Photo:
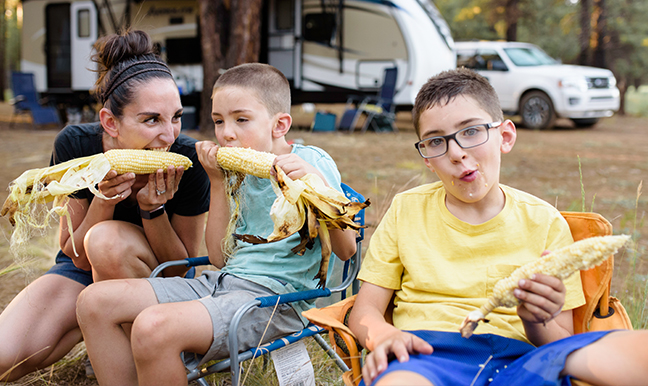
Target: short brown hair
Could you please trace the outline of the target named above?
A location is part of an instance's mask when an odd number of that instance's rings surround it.
[[[486,78],[471,70],[464,68],[459,68],[442,72],[428,80],[422,87],[416,96],[415,103],[412,113],[413,122],[417,134],[420,138],[420,133],[419,120],[422,113],[426,110],[438,105],[445,106],[460,95],[472,97],[484,111],[488,113],[495,121],[503,121],[503,115],[497,94]]]
[[[214,85],[212,93],[212,98],[218,89],[229,86],[235,86],[255,90],[261,102],[266,108],[271,116],[281,113],[290,113],[291,103],[290,86],[288,81],[285,76],[281,72],[271,65],[259,63],[247,63],[230,68],[224,72],[217,80]]]

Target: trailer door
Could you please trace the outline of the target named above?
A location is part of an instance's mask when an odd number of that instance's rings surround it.
[[[268,29],[268,63],[280,70],[292,84],[295,89],[301,89],[301,17],[301,0],[270,0],[270,5]]]
[[[71,85],[71,62],[70,53],[71,49],[70,40],[70,3],[58,3],[46,5],[46,53],[47,75],[47,86],[48,90],[53,91],[57,89],[70,89]]]
[[[97,73],[92,70],[96,70],[96,64],[90,60],[94,42],[98,39],[97,12],[92,1],[74,2],[70,7],[71,30],[71,84],[72,90],[88,90],[92,88],[97,78]]]

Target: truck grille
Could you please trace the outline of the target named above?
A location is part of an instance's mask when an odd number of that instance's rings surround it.
[[[609,79],[605,77],[590,77],[592,78],[587,78],[588,89],[605,89],[609,88]]]

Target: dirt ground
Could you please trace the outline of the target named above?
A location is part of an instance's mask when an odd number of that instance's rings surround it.
[[[568,121],[559,121],[559,126],[551,131],[533,131],[520,128],[516,145],[511,153],[503,156],[501,182],[531,193],[547,201],[561,210],[595,210],[612,222],[616,233],[634,233],[637,241],[636,249],[645,255],[648,244],[648,229],[646,225],[647,195],[638,196],[638,189],[642,181],[648,184],[648,119],[625,117],[613,117],[602,121],[593,128],[575,130]],[[398,133],[313,133],[307,130],[313,116],[296,109],[294,128],[287,137],[293,141],[321,147],[328,151],[336,161],[342,174],[342,179],[371,200],[372,204],[367,213],[369,237],[395,193],[437,179],[426,167],[413,146],[416,139],[407,114],[399,114]],[[8,186],[9,182],[28,169],[47,166],[56,129],[34,129],[23,123],[10,128],[7,122],[0,122],[0,186]],[[0,277],[0,311],[27,284],[50,266],[57,248],[54,229],[47,235],[33,241],[33,253],[36,258],[28,270],[20,270]],[[0,270],[13,262],[7,251],[7,240],[12,229],[6,219],[0,219],[0,227],[4,236],[0,238]],[[628,260],[622,257],[616,260],[617,271],[613,283],[613,291],[623,291],[622,279],[628,272]],[[0,202],[4,202],[8,192],[0,188]],[[644,275],[648,269],[640,265],[636,272]],[[64,379],[59,384],[80,383]],[[203,140],[197,132],[189,134]]]

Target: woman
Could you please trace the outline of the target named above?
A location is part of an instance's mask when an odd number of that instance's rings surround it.
[[[150,37],[143,31],[129,31],[119,35],[111,35],[97,42],[95,60],[99,65],[97,94],[103,106],[99,114],[100,122],[68,126],[61,131],[55,141],[51,165],[113,149],[145,149],[177,152],[193,160],[193,167],[187,170],[172,167],[147,176],[130,173],[119,175],[113,169],[97,187],[107,197],[118,197],[107,200],[95,197],[87,190],[75,193],[68,206],[72,222],[74,243],[64,219],[60,220],[59,240],[61,249],[52,268],[21,291],[0,315],[0,381],[15,380],[30,372],[54,364],[83,339],[76,320],[76,300],[79,293],[91,282],[116,278],[146,277],[161,262],[196,256],[204,233],[205,215],[209,207],[209,181],[196,155],[195,140],[180,134],[182,110],[178,89],[169,68],[153,53]],[[166,272],[170,276],[184,274],[184,268]]]

